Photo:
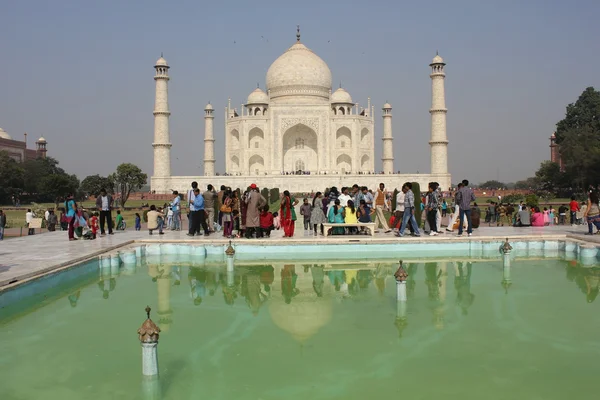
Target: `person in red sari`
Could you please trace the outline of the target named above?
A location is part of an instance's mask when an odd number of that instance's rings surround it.
[[[296,205],[297,201],[291,197],[290,193],[286,190],[283,194],[281,202],[280,211],[281,225],[284,231],[284,237],[293,237],[294,233],[295,223],[296,217],[294,207]]]

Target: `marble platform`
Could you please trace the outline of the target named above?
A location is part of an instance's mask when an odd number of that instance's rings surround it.
[[[174,232],[166,231],[165,235],[149,235],[147,231],[122,231],[93,240],[68,241],[67,232],[52,232],[0,241],[0,290],[12,283],[19,282],[71,265],[134,243],[196,243],[220,245],[226,244],[229,240],[222,237],[220,233],[206,237],[188,237],[185,232]],[[364,235],[350,236],[316,237],[305,232],[301,229],[297,229],[294,238],[284,238],[281,230],[273,232],[271,238],[263,239],[234,239],[234,242],[246,245],[254,244],[263,246],[270,245],[318,244],[323,245],[349,244],[356,243],[364,244],[371,243],[383,244],[387,243],[444,242],[478,240],[503,240],[507,238],[514,240],[551,240],[570,239],[585,242],[591,245],[600,245],[600,235],[586,236],[587,226],[554,226],[539,228],[488,227],[483,226],[476,230],[471,238],[465,236],[459,237],[454,233],[447,233],[437,236],[407,237],[399,238],[390,233],[379,232],[372,237]]]

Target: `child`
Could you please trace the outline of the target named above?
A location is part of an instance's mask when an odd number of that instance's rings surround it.
[[[281,228],[280,217],[278,213],[279,212],[274,212],[273,215],[274,219],[273,221],[274,229],[278,230]]]
[[[172,208],[170,207],[168,207],[167,216],[167,224],[166,229],[171,229],[173,226],[173,218],[174,214]]]
[[[311,225],[310,221],[311,217],[312,209],[311,205],[309,203],[308,198],[304,198],[303,200],[303,204],[300,208],[300,214],[304,216],[304,227],[305,233],[311,231]]]
[[[233,225],[232,236],[235,237],[240,238],[240,224],[239,211],[234,209],[232,212]]]
[[[139,213],[135,213],[135,229],[136,231],[140,231],[141,229],[141,218]]]
[[[549,223],[550,225],[554,225],[555,224],[555,220],[556,216],[555,215],[555,211],[553,207],[551,205],[549,212]]]
[[[117,210],[116,223],[116,229],[119,230],[125,230],[123,218],[120,210]]]
[[[97,232],[99,228],[98,219],[98,218],[99,213],[97,212],[94,213],[93,213],[91,218],[90,219],[90,226],[92,234],[92,238],[95,239],[96,239]]]
[[[273,223],[274,219],[273,215],[269,210],[269,206],[265,205],[261,210],[260,219],[260,237],[265,237],[269,238],[271,230],[274,228]]]

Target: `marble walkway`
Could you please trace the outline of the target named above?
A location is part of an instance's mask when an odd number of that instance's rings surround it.
[[[228,242],[220,233],[206,237],[189,237],[183,232],[167,232],[163,235],[149,235],[147,231],[122,231],[93,240],[68,241],[66,232],[51,232],[0,241],[0,288],[11,283],[33,277],[101,254],[132,243],[163,242],[200,243],[222,245]],[[376,233],[374,237],[364,235],[352,236],[316,237],[297,229],[294,238],[283,238],[282,230],[273,232],[270,239],[233,239],[237,241],[265,245],[286,245],[316,243],[320,244],[353,243],[396,243],[401,240],[406,242],[476,240],[495,240],[507,238],[530,239],[551,238],[555,239],[566,237],[600,244],[600,235],[586,236],[587,226],[554,226],[539,228],[494,227],[482,226],[470,237],[457,237],[456,233],[446,233],[435,237],[423,236],[419,238],[409,237],[398,238],[391,233],[386,234],[382,232]]]

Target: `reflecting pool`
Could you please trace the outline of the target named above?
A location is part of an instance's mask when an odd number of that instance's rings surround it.
[[[600,349],[599,269],[560,259],[513,260],[511,268],[504,268],[502,258],[486,260],[452,259],[405,263],[408,274],[406,302],[397,301],[394,276],[398,260],[350,261],[285,261],[236,262],[234,273],[227,272],[224,262],[204,265],[177,261],[177,257],[145,257],[132,264],[100,268],[99,262],[90,262],[46,283],[50,287],[39,294],[25,284],[19,301],[4,304],[0,312],[0,399],[142,399],[141,348],[136,332],[145,318],[144,308],[150,304],[153,320],[162,328],[158,348],[162,399],[379,399],[405,396],[412,399],[562,399],[595,393]]]

